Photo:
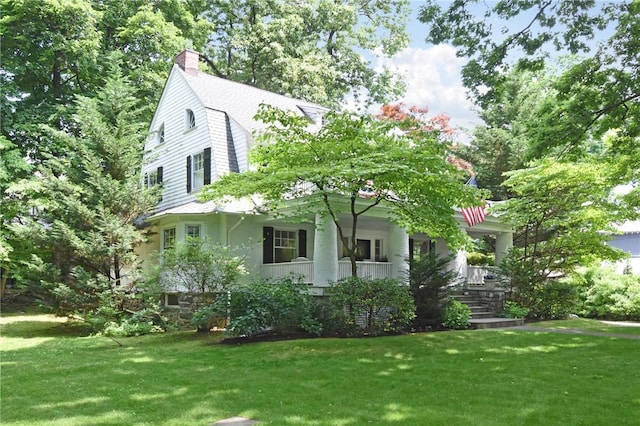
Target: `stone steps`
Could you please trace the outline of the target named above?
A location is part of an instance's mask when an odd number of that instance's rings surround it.
[[[492,311],[482,302],[472,295],[466,294],[455,294],[451,296],[456,300],[468,306],[471,311],[471,315],[470,324],[472,329],[479,329],[498,328],[519,326],[524,324],[524,319],[498,318],[496,312]]]

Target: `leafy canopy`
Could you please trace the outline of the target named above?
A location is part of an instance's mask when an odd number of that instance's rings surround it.
[[[203,189],[200,198],[204,200],[220,200],[226,197],[244,197],[260,194],[265,202],[265,207],[275,214],[307,219],[317,214],[330,217],[336,224],[342,238],[342,213],[351,216],[354,233],[359,216],[375,209],[391,220],[411,231],[428,233],[433,238],[441,237],[458,246],[467,240],[454,218],[454,206],[471,205],[479,202],[473,189],[464,185],[460,170],[448,162],[448,148],[437,132],[416,129],[414,120],[400,121],[379,120],[369,116],[356,116],[346,113],[327,113],[326,124],[319,129],[313,128],[305,117],[264,106],[256,117],[270,125],[267,131],[258,136],[258,144],[250,151],[251,170],[240,174],[228,174]]]

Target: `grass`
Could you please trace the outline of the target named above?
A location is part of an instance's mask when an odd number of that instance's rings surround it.
[[[216,343],[220,335],[200,336],[190,331],[122,339],[123,347],[104,337],[78,337],[82,329],[41,317],[36,321],[27,316],[0,324],[1,402],[0,424],[9,425],[205,425],[230,416],[245,416],[262,421],[264,425],[575,425],[632,425],[640,419],[640,363],[638,359],[639,340],[595,336],[507,330],[455,331],[377,338],[343,339],[314,339],[229,346]]]
[[[562,330],[574,329],[586,331],[621,334],[625,334],[640,335],[640,323],[635,323],[631,326],[632,323],[620,322],[605,322],[596,320],[579,318],[581,319],[573,319],[558,321],[547,321],[532,323],[529,325],[540,327]]]

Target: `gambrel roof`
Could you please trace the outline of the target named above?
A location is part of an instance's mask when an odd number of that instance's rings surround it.
[[[319,112],[325,112],[329,110],[319,105],[277,94],[248,85],[217,77],[200,71],[192,72],[187,72],[175,64],[173,72],[180,72],[205,107],[211,109],[225,112],[242,127],[250,132],[257,130],[263,130],[266,126],[261,122],[253,119],[262,103],[284,110],[300,112],[308,116],[311,120],[315,120]]]

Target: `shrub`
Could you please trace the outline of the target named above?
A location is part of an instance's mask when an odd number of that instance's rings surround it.
[[[376,335],[386,333],[396,333],[406,330],[415,316],[415,307],[408,288],[392,279],[369,279],[350,277],[333,284],[329,291],[329,301],[334,313],[333,317],[341,322],[342,334],[357,334]]]
[[[500,265],[500,278],[502,286],[507,289],[508,297],[520,306],[529,309],[528,317],[540,319],[554,319],[565,318],[577,309],[578,295],[575,286],[569,284],[565,281],[548,278],[549,273],[542,273],[543,267],[540,259],[529,262],[522,258],[519,251],[512,249]]]
[[[446,306],[444,312],[443,325],[448,328],[453,329],[465,329],[469,327],[471,315],[471,309],[466,305],[456,300],[450,300]]]
[[[311,314],[314,304],[313,297],[308,294],[306,285],[295,281],[291,277],[277,280],[259,280],[251,284],[238,287],[231,291],[230,301],[220,297],[213,305],[216,313],[221,315],[228,310],[231,319],[226,331],[233,336],[253,336],[266,331],[281,333],[288,333],[302,331],[318,334],[322,333],[322,328],[318,321],[313,318]]]
[[[506,318],[526,318],[529,312],[528,308],[523,307],[512,301],[506,301],[500,316]]]
[[[495,266],[495,259],[494,255],[477,252],[468,252],[467,255],[467,264],[471,266]]]
[[[423,255],[418,259],[412,261],[409,277],[411,293],[413,297],[416,308],[416,314],[412,325],[414,329],[423,330],[440,326],[443,315],[444,308],[449,298],[449,290],[456,281],[457,277],[455,271],[446,269],[448,263],[452,257],[438,257],[433,251]]]
[[[578,313],[583,316],[619,320],[640,320],[640,277],[632,275],[616,273],[614,269],[609,267],[593,267],[571,276],[567,281],[580,289],[580,295],[581,307]]]
[[[531,310],[530,315],[542,319],[565,319],[569,314],[574,313],[577,308],[578,302],[578,293],[575,287],[563,281],[550,281],[539,286],[536,292],[536,299],[534,305],[530,307]]]

